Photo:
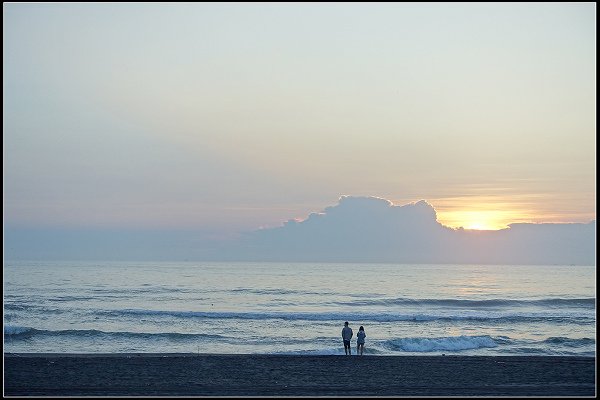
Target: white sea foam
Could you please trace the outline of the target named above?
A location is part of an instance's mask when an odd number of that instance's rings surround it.
[[[423,352],[446,351],[457,351],[482,348],[491,348],[499,346],[490,336],[484,335],[482,336],[465,336],[443,337],[436,337],[432,338],[420,337],[393,339],[389,340],[388,344],[392,349],[410,352]]]

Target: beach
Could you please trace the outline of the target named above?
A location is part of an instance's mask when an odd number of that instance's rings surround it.
[[[4,396],[232,396],[386,396],[403,397],[426,396],[563,396],[594,397],[596,393],[595,380],[595,357],[533,356],[354,356],[268,355],[131,353],[127,354],[67,354],[5,353],[4,358]]]

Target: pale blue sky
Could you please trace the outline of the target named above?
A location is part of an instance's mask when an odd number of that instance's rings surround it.
[[[594,3],[476,4],[337,3],[35,4],[3,4],[4,224],[13,227],[143,229],[197,229],[225,233],[278,225],[289,218],[301,218],[336,203],[340,195],[380,196],[399,204],[425,199],[436,208],[440,221],[457,227],[467,212],[481,212],[481,218],[504,218],[501,222],[586,222],[595,218],[596,7]]]

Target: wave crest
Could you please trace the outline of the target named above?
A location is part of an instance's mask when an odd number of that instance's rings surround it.
[[[499,346],[493,338],[487,335],[481,336],[467,336],[445,337],[440,337],[428,338],[420,337],[393,339],[386,341],[384,345],[394,351],[415,352],[457,351],[484,348],[491,348]]]
[[[439,320],[476,321],[484,322],[488,321],[499,322],[564,322],[586,324],[595,323],[595,314],[585,312],[576,314],[551,312],[493,313],[481,311],[482,312],[461,312],[449,314],[423,313],[353,313],[353,320],[361,321],[384,322],[406,321],[423,322]],[[348,312],[323,312],[319,313],[301,312],[292,313],[288,312],[217,312],[195,311],[150,310],[140,309],[124,309],[120,310],[103,310],[94,312],[103,316],[120,317],[126,315],[156,317],[160,318],[205,319],[269,320],[274,319],[297,321],[343,321],[348,319]]]
[[[140,332],[118,331],[106,331],[91,329],[87,329],[77,330],[73,329],[61,330],[53,330],[37,329],[28,327],[10,326],[5,326],[4,329],[5,338],[9,340],[16,340],[29,338],[35,336],[52,336],[95,337],[118,338],[150,338],[159,339],[182,340],[211,339],[229,339],[229,337],[221,335],[200,333],[159,332]]]

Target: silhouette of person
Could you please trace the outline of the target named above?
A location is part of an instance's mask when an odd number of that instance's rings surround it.
[[[345,325],[341,332],[344,345],[345,354],[347,355],[351,355],[351,350],[350,341],[353,336],[353,332],[351,328],[350,329],[349,324],[347,321],[343,324]]]
[[[361,325],[357,334],[357,354],[363,355],[365,339],[366,335],[363,325],[362,327]]]

